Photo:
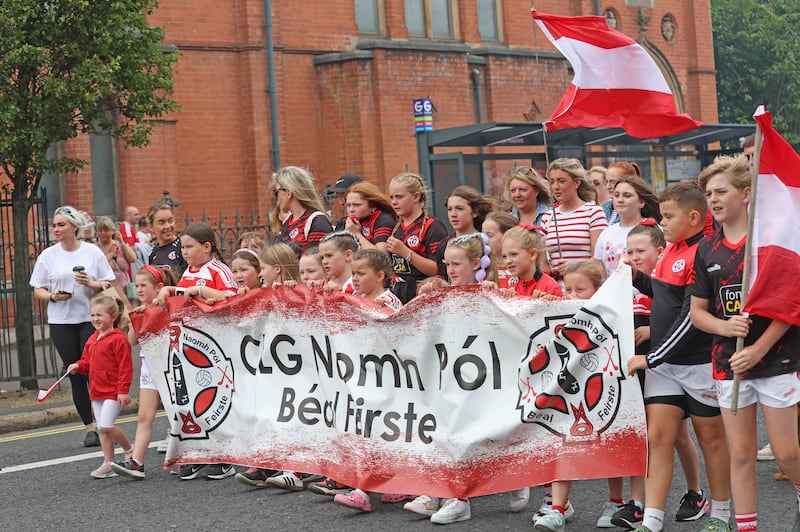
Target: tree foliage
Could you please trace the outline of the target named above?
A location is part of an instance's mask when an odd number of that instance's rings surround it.
[[[176,58],[175,54],[164,54],[160,44],[162,30],[149,25],[146,18],[157,6],[156,0],[2,0],[0,6],[0,159],[14,189],[34,190],[44,172],[73,172],[84,164],[80,160],[64,158],[48,160],[45,154],[50,146],[97,127],[134,146],[145,146],[154,123],[148,118],[156,118],[177,107],[172,98],[172,73]]]
[[[156,118],[178,108],[172,97],[173,72],[177,59],[176,53],[165,53],[161,46],[162,30],[149,25],[147,19],[157,7],[157,0],[1,0],[0,5],[0,164],[7,179],[2,188],[11,193],[14,236],[15,325],[21,385],[27,388],[37,388],[33,363],[32,301],[28,285],[30,266],[28,219],[32,196],[45,172],[64,173],[75,172],[85,164],[84,160],[62,156],[47,157],[48,148],[84,133],[96,131],[109,134],[130,146],[146,146]]]
[[[734,123],[752,123],[752,115],[758,105],[763,103],[770,109],[774,117],[776,127],[787,140],[796,145],[800,144],[800,77],[797,72],[800,61],[800,11],[796,0],[711,0],[720,121]]]

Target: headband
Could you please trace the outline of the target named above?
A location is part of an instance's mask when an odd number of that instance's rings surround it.
[[[156,268],[150,265],[144,265],[140,268],[150,273],[154,276],[157,282],[163,284],[164,280],[162,273]]]
[[[517,226],[526,229],[527,231],[539,233],[537,234],[544,236],[545,232],[544,228],[542,226],[538,226],[529,224],[520,224]]]
[[[654,227],[657,225],[656,221],[652,218],[643,218],[638,224],[638,225],[650,227]]]
[[[348,237],[352,239],[355,243],[356,249],[360,249],[361,246],[358,237],[349,231],[335,231],[337,232],[330,233],[323,237],[319,242],[326,242],[338,237]]]
[[[259,262],[260,264],[261,260],[259,256],[256,252],[249,248],[241,248],[233,253],[235,254],[241,252],[246,252],[252,254]]]
[[[452,241],[456,244],[463,245],[473,238],[480,238],[483,243],[483,254],[480,259],[479,263],[480,267],[478,271],[476,271],[475,276],[476,281],[480,284],[487,278],[486,270],[491,265],[491,261],[490,257],[491,249],[488,244],[490,239],[483,233],[473,233],[455,237]]]

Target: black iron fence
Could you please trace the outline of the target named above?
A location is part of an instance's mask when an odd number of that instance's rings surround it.
[[[186,226],[194,222],[203,222],[211,226],[217,236],[220,247],[220,251],[226,261],[229,261],[232,255],[236,250],[239,239],[244,233],[256,232],[262,235],[265,239],[269,241],[269,234],[267,217],[254,212],[242,215],[237,211],[230,215],[226,215],[220,210],[216,217],[210,216],[204,211],[201,217],[195,221],[187,212],[184,222]]]
[[[33,374],[23,377],[52,377],[59,373],[62,364],[49,337],[49,331],[46,325],[46,305],[33,299],[33,289],[27,284],[19,287],[14,286],[15,254],[25,253],[32,266],[39,253],[50,245],[46,196],[46,192],[43,188],[40,193],[29,200],[30,206],[27,222],[30,243],[27,249],[21,249],[14,243],[14,222],[12,214],[12,201],[10,195],[0,193],[0,249],[2,256],[0,263],[0,331],[0,381],[20,380],[20,358],[26,358],[29,362],[29,367],[33,368]],[[34,342],[33,352],[21,354],[17,348],[15,324],[17,320],[28,318],[32,323]],[[32,317],[18,316],[16,312],[16,291],[21,291],[24,296],[32,298],[33,303]]]

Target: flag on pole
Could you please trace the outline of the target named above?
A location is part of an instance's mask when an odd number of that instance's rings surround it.
[[[575,77],[545,126],[551,130],[575,127],[622,127],[629,135],[639,138],[649,138],[680,133],[703,125],[685,114],[678,114],[672,93],[662,73],[647,51],[631,38],[608,27],[605,18],[600,16],[567,17],[541,13],[533,9],[532,15],[539,27],[558,50],[568,59],[575,73]]]
[[[760,105],[754,116],[762,135],[756,196],[753,200],[754,217],[751,252],[750,288],[742,311],[800,326],[800,216],[800,157],[786,140],[772,127],[772,115]]]

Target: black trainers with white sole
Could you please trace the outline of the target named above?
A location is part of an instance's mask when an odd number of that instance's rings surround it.
[[[236,471],[234,467],[230,464],[226,464],[213,464],[209,466],[206,475],[207,478],[213,480],[220,480],[235,475]]]
[[[197,478],[202,470],[208,465],[206,464],[182,464],[180,468],[178,475],[181,480],[191,480]]]

